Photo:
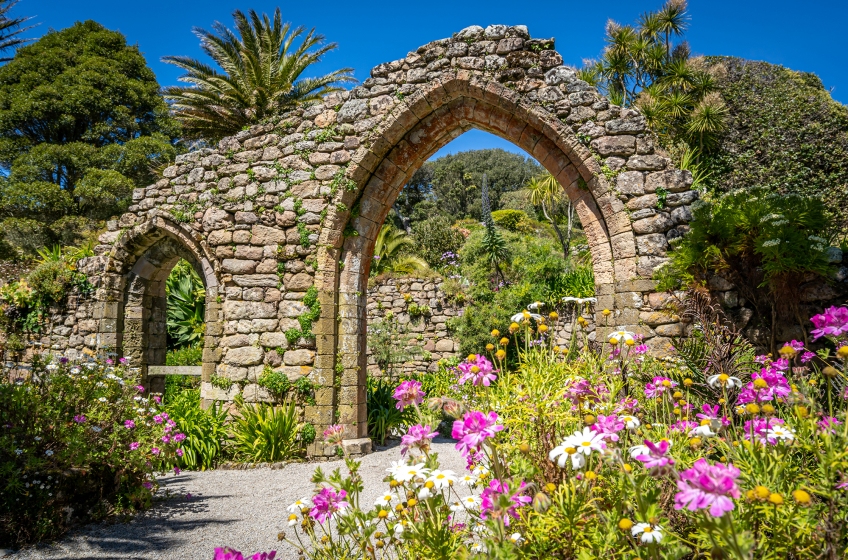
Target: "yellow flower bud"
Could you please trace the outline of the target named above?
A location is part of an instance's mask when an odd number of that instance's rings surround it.
[[[518,324],[514,322],[510,324],[509,329],[510,333],[514,333],[518,331],[520,327]]]
[[[771,493],[768,497],[768,501],[777,506],[779,506],[783,505],[784,501],[784,499],[782,495],[778,493]]]
[[[623,518],[618,522],[618,526],[620,530],[624,531],[628,531],[633,527],[634,523],[630,520],[626,518]]]
[[[407,500],[407,506],[410,507],[414,507],[418,503],[416,499],[414,498]]]
[[[387,510],[382,510],[382,509],[378,512],[378,516],[380,519],[384,519],[388,517],[389,513]]]
[[[763,500],[767,499],[771,493],[769,489],[761,485],[759,485],[754,487],[754,492],[757,498]]]
[[[608,309],[604,309],[602,312],[602,314],[606,317],[610,315],[611,313],[612,312]]]
[[[539,333],[543,333],[547,331],[548,329],[547,325],[543,324],[540,324],[538,327],[538,331]]]
[[[590,414],[586,414],[584,417],[584,422],[587,424],[593,424],[596,420],[595,416],[594,416]]]
[[[626,463],[624,463],[623,466],[623,470],[628,473],[631,473],[632,471],[633,470],[631,465]]]
[[[750,403],[745,406],[746,411],[750,414],[757,414],[760,412],[760,408],[757,404],[753,403]]]
[[[839,370],[836,368],[832,366],[826,366],[822,371],[822,373],[826,376],[830,378],[833,378],[839,375]]]
[[[804,406],[796,406],[795,409],[796,415],[800,418],[805,418],[809,416],[809,410]]]
[[[530,451],[530,446],[526,442],[520,444],[519,447],[520,452],[524,454],[528,454]]]
[[[786,344],[779,350],[779,354],[783,357],[785,357],[790,359],[794,357],[796,353],[795,349],[790,346],[791,345]]]
[[[549,313],[549,319],[553,321],[557,320],[558,319],[558,315],[556,312],[553,312]]]
[[[500,334],[499,330],[495,329],[491,331],[491,335],[493,338],[497,338],[501,335]]]
[[[840,347],[839,347],[836,352],[837,356],[843,359],[848,358],[848,345],[844,345]]]
[[[689,442],[690,448],[694,449],[698,449],[701,445],[701,438],[696,437],[689,439]]]
[[[494,350],[494,345],[490,343],[489,342],[486,346],[486,350],[490,352]]]
[[[675,391],[673,394],[673,398],[676,399],[680,399],[683,397],[683,393],[679,391]]]
[[[764,415],[773,415],[775,412],[775,407],[772,405],[767,403],[763,405],[762,405],[761,409]]]
[[[670,382],[667,378],[665,381],[664,379],[661,383],[662,386],[667,388],[671,387],[671,380]]]
[[[550,493],[552,493],[557,490],[555,489],[557,488],[555,484],[551,483],[547,483],[545,486],[545,489]]]
[[[467,361],[471,362],[476,360],[476,355],[474,354],[469,354],[466,359]]]
[[[795,501],[800,505],[810,505],[812,500],[811,495],[807,492],[803,490],[799,489],[792,492],[792,495]]]
[[[502,337],[499,342],[501,346],[507,346],[509,343],[509,339],[506,337]]]
[[[597,474],[593,471],[591,470],[587,470],[584,474],[586,480],[594,480],[597,478]]]
[[[694,384],[693,380],[689,378],[685,378],[683,382],[683,385],[688,388],[689,387],[690,387]]]
[[[434,486],[435,485],[433,481],[428,481],[423,485],[428,489],[432,489]]]
[[[498,360],[504,360],[506,357],[506,353],[503,349],[499,349],[496,353],[495,355]]]
[[[768,384],[766,380],[761,378],[755,379],[753,384],[756,389],[763,389],[768,388]]]

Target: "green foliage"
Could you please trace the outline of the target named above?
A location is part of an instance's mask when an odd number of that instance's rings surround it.
[[[266,365],[256,383],[265,388],[279,401],[283,401],[289,395],[294,396],[297,400],[311,405],[315,404],[314,392],[317,386],[306,377],[302,377],[292,383],[285,373],[274,369]]]
[[[460,231],[452,226],[452,220],[445,216],[437,215],[431,218],[413,223],[412,228],[412,237],[415,253],[425,260],[429,266],[435,269],[440,269],[445,266],[445,255],[449,253],[457,253],[466,240]]]
[[[408,305],[407,310],[411,317],[429,316],[431,313],[431,308],[427,305],[420,305],[414,302]]]
[[[200,407],[200,393],[196,390],[188,390],[180,393],[170,400],[166,400],[166,409],[171,419],[175,421],[181,432],[187,436],[181,445],[184,453],[182,457],[178,458],[179,467],[194,470],[206,470],[214,467],[222,454],[224,444],[227,440],[228,436],[225,426],[228,414],[226,408],[219,403],[214,403],[206,411]]]
[[[197,345],[202,341],[205,330],[205,289],[201,277],[187,261],[181,260],[173,269],[167,279],[166,284],[167,312],[167,326],[170,347],[181,348],[186,346]]]
[[[139,394],[136,388],[139,380],[127,367],[91,362],[82,364],[35,356],[32,361],[32,376],[19,377],[19,373],[4,370],[0,376],[0,423],[4,427],[0,435],[0,546],[7,548],[59,538],[70,525],[147,508],[151,505],[155,485],[154,472],[167,469],[174,464],[177,443],[162,441],[165,426],[150,419],[161,411],[154,399]],[[179,425],[170,435],[180,433]]]
[[[522,189],[530,178],[539,174],[543,169],[532,159],[500,149],[466,151],[449,155],[427,162],[419,168],[404,188],[395,204],[402,215],[410,217],[414,223],[437,214],[446,216],[453,220],[467,218],[482,219],[480,200],[483,173],[487,175],[492,207],[495,211],[502,207],[500,199],[503,194]],[[430,212],[423,209],[430,202]],[[418,206],[422,206],[421,211],[415,210]],[[431,203],[438,200],[438,204]]]
[[[169,350],[166,355],[166,361],[165,365],[170,366],[197,366],[202,364],[202,357],[203,347],[199,344],[195,344]]]
[[[595,296],[595,290],[594,271],[591,265],[585,265],[566,272],[551,282],[552,293],[550,297],[552,303],[557,301],[564,297],[588,298]]]
[[[33,44],[19,49],[12,61],[0,68],[0,167],[4,172],[0,187],[0,215],[5,239],[20,251],[31,252],[40,244],[76,243],[103,218],[119,213],[128,206],[133,186],[146,186],[155,180],[154,168],[174,159],[176,152],[173,142],[178,133],[175,122],[170,118],[155,78],[137,47],[128,46],[123,35],[106,29],[93,21],[86,21],[60,31],[50,31]],[[72,216],[78,219],[68,222],[60,219]],[[29,239],[28,234],[35,234],[40,240]]]
[[[298,421],[299,415],[293,399],[281,407],[274,407],[264,403],[254,404],[247,404],[240,400],[236,400],[240,415],[233,418],[232,433],[237,452],[252,462],[277,462],[292,458],[301,450],[298,436],[301,426]]]
[[[371,264],[370,275],[377,275],[389,272],[408,274],[419,273],[427,270],[427,263],[419,257],[407,253],[414,245],[413,239],[404,231],[396,228],[390,224],[383,224],[375,242],[374,255]]]
[[[383,373],[391,377],[399,365],[414,358],[420,354],[420,348],[412,343],[412,338],[403,325],[399,324],[397,318],[388,312],[384,318],[370,323],[367,328],[367,345],[378,366]]]
[[[231,388],[234,383],[232,380],[223,376],[213,375],[210,379],[210,383],[212,386],[222,390],[227,391]]]
[[[492,212],[492,218],[496,225],[513,232],[529,233],[533,231],[529,216],[522,210],[503,209]]]
[[[830,211],[837,215],[840,227],[844,229],[848,223],[848,192],[844,187],[848,181],[848,108],[833,99],[815,74],[793,71],[777,65],[728,57],[708,57],[707,62],[717,76],[722,95],[729,107],[728,128],[718,139],[718,147],[705,158],[706,168],[710,174],[707,184],[714,190],[727,191],[741,188],[762,187],[781,194],[792,193],[820,197],[827,202]]]
[[[409,424],[410,415],[404,411],[396,409],[397,400],[392,397],[397,383],[390,377],[369,377],[367,378],[366,397],[368,416],[368,433],[380,445],[385,445],[386,438],[395,430]]]
[[[252,9],[247,15],[237,9],[233,14],[236,26],[235,33],[216,21],[212,32],[201,29],[194,29],[201,40],[201,48],[225,73],[220,73],[204,62],[184,56],[167,56],[162,60],[188,72],[179,79],[190,85],[167,87],[164,93],[190,137],[217,141],[300,105],[321,99],[324,95],[340,89],[341,84],[353,81],[351,69],[345,68],[317,77],[304,77],[303,73],[321,61],[325,55],[337,48],[335,43],[324,44],[324,36],[300,27],[292,29],[290,23],[284,23],[278,7],[273,14],[273,21],[264,13],[261,17]]]

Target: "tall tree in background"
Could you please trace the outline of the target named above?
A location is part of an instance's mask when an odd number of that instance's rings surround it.
[[[187,136],[215,141],[303,103],[319,99],[326,94],[339,89],[342,83],[354,81],[351,68],[343,68],[318,77],[302,77],[305,71],[337,47],[336,43],[325,44],[323,35],[315,34],[314,28],[307,32],[303,27],[291,28],[291,24],[282,22],[281,12],[277,7],[272,21],[265,13],[261,17],[252,9],[247,16],[237,9],[233,14],[236,26],[236,33],[219,22],[213,23],[213,32],[196,27],[193,32],[200,38],[202,50],[218,64],[223,73],[198,60],[183,56],[164,56],[163,61],[177,66],[187,72],[180,80],[191,85],[165,87],[165,98],[171,102],[176,116],[182,123]]]
[[[0,219],[7,258],[16,252],[34,253],[37,248],[58,243],[68,246],[98,227],[99,221],[122,211],[129,203],[133,187],[146,185],[156,179],[152,168],[174,158],[178,124],[168,116],[168,108],[159,94],[159,84],[136,46],[128,46],[123,35],[88,20],[61,31],[51,31],[31,45],[19,49],[12,61],[0,68],[0,177]]]
[[[688,43],[682,40],[675,45],[673,39],[682,37],[688,26],[687,0],[668,0],[659,11],[642,14],[637,25],[622,25],[610,20],[606,28],[605,48],[600,60],[588,61],[581,73],[582,78],[605,92],[612,102],[621,105],[638,107],[651,127],[667,147],[676,143],[685,142],[683,149],[690,148],[700,153],[714,146],[716,136],[726,128],[727,109],[717,89],[715,78],[700,58],[691,58]]]
[[[551,224],[557,235],[563,250],[563,258],[568,259],[573,228],[574,207],[564,194],[564,190],[550,173],[545,173],[540,176],[532,178],[528,183],[527,188],[530,194],[531,203],[540,207],[544,216]],[[556,219],[556,209],[563,204],[564,198],[566,206],[565,212],[567,221],[565,236],[561,231]]]
[[[22,27],[23,24],[32,19],[32,17],[10,17],[8,13],[17,5],[19,0],[2,0],[0,3],[0,53],[5,53],[22,45],[30,40],[19,36],[20,34],[34,27],[32,26]],[[13,59],[12,57],[2,56],[0,62],[7,62]]]

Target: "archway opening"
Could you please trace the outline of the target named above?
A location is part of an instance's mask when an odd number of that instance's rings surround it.
[[[164,365],[174,368],[196,368],[202,365],[202,357],[206,327],[205,315],[206,305],[206,289],[202,277],[186,259],[181,258],[171,270],[165,282],[166,300],[166,344],[167,352]],[[174,393],[187,389],[199,389],[201,380],[199,375],[186,375],[193,370],[173,370],[164,376],[166,401]]]
[[[507,333],[510,317],[535,301],[545,302],[547,311],[586,316],[589,334],[594,330],[591,309],[562,303],[563,298],[588,298],[595,295],[595,283],[589,246],[574,205],[557,180],[531,155],[494,135],[474,129],[474,145],[461,136],[445,144],[413,172],[394,199],[370,247],[366,248],[368,283],[366,311],[369,430],[378,443],[384,436],[380,414],[387,391],[377,379],[419,378],[425,382],[435,376],[433,387],[451,377],[443,374],[468,353],[484,353],[495,328]],[[574,322],[566,319],[544,337],[565,345],[571,340]]]

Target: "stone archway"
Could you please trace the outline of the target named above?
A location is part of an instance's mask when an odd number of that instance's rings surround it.
[[[149,219],[127,230],[116,241],[109,255],[102,281],[104,286],[113,286],[109,290],[100,293],[102,306],[100,322],[100,346],[130,359],[131,365],[140,369],[143,383],[147,384],[148,365],[165,365],[167,308],[165,284],[170,272],[180,259],[188,261],[202,279],[206,290],[206,329],[203,354],[204,378],[212,377],[217,360],[215,352],[217,339],[216,332],[220,330],[220,306],[217,301],[219,283],[210,257],[185,229],[169,215],[154,214]]]
[[[615,324],[643,334],[657,346],[666,343],[647,323],[668,324],[676,322],[664,314],[647,311],[652,269],[664,260],[668,232],[680,223],[685,227],[686,212],[663,212],[658,193],[690,203],[698,196],[690,190],[691,175],[673,169],[668,159],[654,152],[654,139],[647,130],[644,118],[636,111],[612,106],[566,66],[553,48],[553,40],[532,40],[524,27],[470,27],[448,39],[427,44],[401,60],[376,67],[361,88],[355,89],[335,113],[324,117],[372,130],[354,156],[346,175],[357,184],[355,192],[342,197],[344,211],[331,212],[320,234],[317,285],[324,298],[337,297],[337,326],[319,333],[318,358],[334,353],[340,378],[337,419],[351,428],[351,436],[363,437],[367,413],[364,400],[365,362],[365,290],[376,235],[401,188],[423,162],[441,146],[473,127],[499,135],[527,151],[555,176],[575,206],[588,238],[596,277],[597,310],[615,310]],[[346,231],[356,232],[355,236],[338,235]]]
[[[154,360],[161,345],[143,332],[157,312],[163,271],[176,255],[188,255],[202,273],[207,289],[207,329],[202,391],[204,399],[231,399],[240,393],[248,403],[271,399],[258,380],[268,366],[294,380],[307,376],[317,387],[314,405],[306,408],[305,417],[320,433],[328,424],[344,423],[349,439],[365,437],[365,289],[374,239],[395,197],[416,168],[441,146],[472,127],[492,132],[526,150],[556,177],[575,206],[588,235],[597,285],[598,310],[612,310],[608,325],[642,333],[660,351],[684,328],[677,317],[662,311],[663,295],[654,293],[653,270],[665,261],[668,240],[685,233],[689,206],[696,198],[690,173],[674,169],[668,157],[655,151],[655,141],[638,111],[612,105],[562,62],[552,39],[532,39],[524,26],[469,27],[449,37],[423,46],[399,60],[377,66],[359,88],[327,95],[324,99],[222,140],[215,149],[203,149],[179,156],[155,184],[133,191],[133,203],[103,236],[93,264],[101,268],[93,318],[79,328],[86,346],[117,349],[136,347],[145,368],[151,339]],[[213,374],[232,380],[231,391],[220,390],[210,383]],[[317,443],[309,451],[315,455],[334,452]],[[352,444],[351,452],[368,447],[364,441]]]

